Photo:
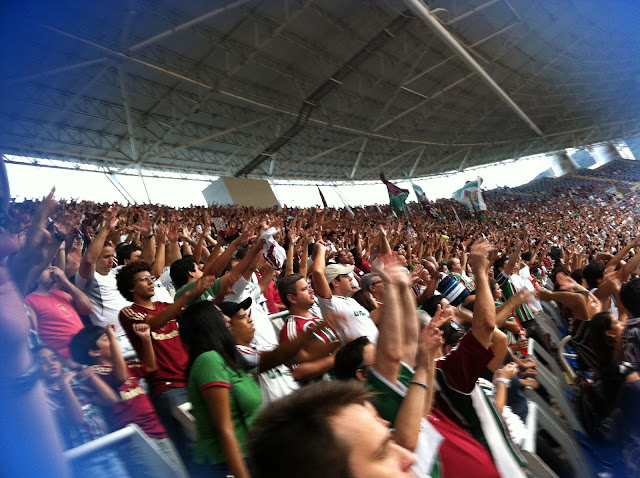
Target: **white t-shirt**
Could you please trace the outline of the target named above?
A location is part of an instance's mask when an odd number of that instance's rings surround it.
[[[378,329],[371,319],[368,311],[352,298],[333,295],[329,300],[318,296],[318,302],[324,317],[328,313],[334,311],[346,317],[345,332],[349,339],[352,340],[361,336],[367,336],[372,343],[377,343],[378,333]],[[342,343],[346,342],[345,337],[341,337]]]
[[[282,364],[274,368],[258,374],[258,370],[261,352],[255,348],[240,345],[236,345],[237,349],[252,367],[252,371],[257,377],[262,393],[263,404],[267,404],[291,393],[299,388],[299,384],[295,381],[289,368]]]
[[[253,302],[247,313],[252,320],[255,327],[255,335],[253,343],[259,351],[264,351],[273,350],[278,344],[278,337],[275,329],[265,310],[261,305],[263,296],[258,285],[241,277],[232,287],[234,292],[226,295],[224,301],[239,303],[246,299],[247,297],[251,297]]]
[[[132,304],[123,297],[117,289],[116,278],[115,274],[110,273],[103,275],[96,272],[90,279],[83,279],[77,271],[75,278],[75,285],[87,295],[95,307],[89,316],[92,323],[98,326],[105,327],[112,322],[116,328],[116,335],[121,336],[126,334],[120,325],[118,315],[122,308],[126,307]]]

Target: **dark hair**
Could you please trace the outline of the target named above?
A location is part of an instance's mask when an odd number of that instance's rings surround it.
[[[377,308],[373,298],[369,292],[365,290],[361,289],[352,294],[352,298],[357,302],[369,312],[373,311]]]
[[[284,305],[288,308],[292,305],[286,296],[290,294],[295,296],[296,294],[297,287],[296,285],[299,280],[304,279],[301,274],[297,273],[298,274],[291,274],[280,278],[277,285],[279,294],[282,301]]]
[[[592,350],[595,354],[595,366],[601,369],[606,368],[611,365],[613,359],[613,355],[615,340],[604,333],[611,328],[614,319],[612,315],[609,311],[604,311],[596,314],[589,321],[590,337]]]
[[[495,291],[495,286],[497,285],[497,281],[495,279],[491,278],[489,280],[489,285],[491,293],[493,294],[494,289]],[[500,289],[501,291],[501,286]]]
[[[505,262],[507,261],[507,257],[504,255],[502,255],[495,260],[493,265],[494,273],[494,277],[498,277],[500,273],[500,268],[504,268]]]
[[[554,291],[556,291],[560,290],[560,288],[556,281],[557,276],[561,273],[567,276],[571,276],[571,271],[570,271],[565,267],[561,266],[557,266],[556,268],[555,266],[549,276],[550,280],[554,283]]]
[[[581,269],[575,269],[575,270],[571,272],[570,276],[574,281],[575,279],[576,283],[580,284],[582,283],[583,275],[583,270]]]
[[[248,369],[248,365],[241,354],[236,348],[236,340],[228,327],[221,311],[211,301],[200,301],[186,308],[178,319],[181,339],[189,355],[186,374],[187,378],[191,367],[196,359],[202,354],[209,351],[215,351],[219,353],[227,365],[236,372],[242,369]]]
[[[634,278],[622,284],[619,294],[622,303],[625,308],[630,313],[631,317],[640,317],[640,278]]]
[[[424,301],[422,305],[422,310],[426,311],[431,317],[434,317],[437,311],[437,306],[440,305],[441,301],[447,297],[443,295],[434,295]]]
[[[138,251],[142,251],[142,248],[134,244],[125,244],[119,246],[116,251],[116,257],[119,265],[125,265],[125,260],[129,260],[134,252]]]
[[[143,260],[139,260],[128,264],[120,269],[116,276],[117,288],[122,296],[129,301],[134,301],[133,291],[135,285],[135,275],[141,272],[150,272],[152,268],[151,264]]]
[[[585,266],[583,270],[583,278],[587,283],[589,288],[598,288],[598,280],[604,278],[605,265],[598,261],[592,261]]]
[[[174,285],[177,290],[184,286],[188,282],[190,277],[190,273],[195,273],[196,269],[196,265],[195,262],[191,256],[177,260],[173,263],[170,268],[170,276]]]
[[[532,256],[532,252],[530,251],[526,251],[521,254],[521,258],[522,260],[527,262],[531,260]]]
[[[72,337],[69,346],[70,353],[73,360],[78,363],[86,365],[91,365],[95,363],[93,358],[89,353],[90,351],[99,349],[97,342],[105,332],[104,328],[93,325],[85,327]]]
[[[449,346],[453,347],[457,345],[460,340],[465,334],[465,330],[458,329],[453,326],[450,322],[447,322],[439,328],[444,332],[442,337],[443,341],[443,347]]]
[[[54,348],[46,345],[40,345],[33,347],[31,350],[32,356],[37,356],[37,353],[42,350],[49,350],[53,352],[56,356],[62,360],[63,358],[59,352]]]
[[[365,386],[357,381],[323,381],[303,388],[270,404],[264,408],[255,422],[249,435],[248,447],[253,467],[252,477],[257,478],[298,478],[302,475],[306,478],[352,478],[353,474],[349,465],[349,449],[336,435],[329,420],[347,406],[355,404],[363,404],[372,396]],[[282,458],[282,450],[293,450],[297,452],[288,455],[286,460]]]
[[[356,378],[356,370],[364,368],[363,359],[364,347],[370,343],[370,340],[365,336],[361,336],[347,343],[339,349],[335,356],[334,369],[335,377],[339,380],[347,380]]]

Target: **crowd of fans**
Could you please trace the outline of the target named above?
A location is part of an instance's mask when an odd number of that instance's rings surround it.
[[[472,216],[452,201],[439,200],[429,211],[400,215],[389,207],[276,209],[218,206],[175,209],[164,206],[101,204],[84,201],[54,201],[54,190],[44,200],[12,203],[2,218],[0,289],[3,304],[0,321],[6,334],[3,405],[14,421],[2,431],[4,449],[42,448],[38,459],[27,464],[43,476],[64,476],[68,471],[60,453],[133,423],[139,426],[179,476],[293,477],[472,476],[531,476],[530,467],[520,449],[530,432],[526,426],[528,409],[523,390],[526,386],[549,398],[536,379],[537,362],[527,351],[527,337],[549,350],[554,346],[538,323],[544,301],[557,305],[562,317],[561,330],[572,335],[579,355],[576,409],[593,441],[618,444],[628,476],[639,472],[640,416],[635,404],[640,396],[640,279],[635,275],[640,261],[637,204],[603,195],[551,195],[543,201],[527,201],[493,193],[488,211]],[[71,464],[74,476],[146,476],[143,453],[133,450],[108,450]],[[553,440],[540,435],[539,453],[560,475],[569,476]],[[188,404],[195,423],[196,437],[176,417],[176,407]],[[29,459],[16,451],[6,465],[17,474]]]

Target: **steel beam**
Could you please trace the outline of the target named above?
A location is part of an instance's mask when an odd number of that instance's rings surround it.
[[[325,150],[317,154],[307,158],[292,165],[284,169],[278,170],[279,175],[284,173],[315,160],[325,155],[344,147],[357,141],[362,138],[355,138],[348,141]],[[261,154],[266,154],[265,152]]]
[[[380,170],[384,166],[391,163],[396,161],[401,158],[421,148],[421,146],[418,146],[411,149],[401,153],[382,163],[370,168],[357,176],[361,177],[374,170]]]
[[[425,149],[424,145],[420,150],[420,151],[412,167],[408,176],[410,179],[413,178],[414,173],[424,153]]]
[[[352,181],[355,177],[355,175],[360,162],[368,141],[368,138],[364,138],[363,142],[359,151],[355,162],[351,173],[349,177]]]
[[[125,84],[124,71],[123,73],[122,65],[118,65],[119,74],[121,91],[121,95],[123,103],[128,131],[129,141],[131,149],[131,156],[134,162],[138,162],[138,149],[135,138],[134,126],[131,117],[128,95],[127,90]]]
[[[370,57],[372,51],[376,51],[393,33],[400,30],[405,26],[409,19],[406,15],[400,15],[358,51],[305,100],[299,112],[295,123],[281,136],[268,146],[264,152],[257,156],[252,161],[235,173],[235,176],[245,176],[263,162],[268,159],[269,155],[275,152],[287,143],[305,127],[314,108],[322,99],[330,93],[348,76]]]
[[[538,136],[545,136],[537,126],[526,114],[477,62],[457,40],[440,22],[431,12],[429,8],[420,0],[404,0],[405,4],[410,7],[415,14],[425,22],[425,24],[448,45],[452,48],[455,53],[464,61],[465,61],[472,70],[479,75],[482,80],[523,120]]]

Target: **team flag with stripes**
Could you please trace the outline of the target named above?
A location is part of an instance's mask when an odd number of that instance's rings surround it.
[[[406,200],[409,194],[409,190],[400,188],[388,181],[385,177],[384,173],[382,171],[380,174],[380,178],[387,187],[389,197],[390,205],[399,212],[403,211]]]
[[[463,187],[453,193],[453,199],[466,206],[469,210],[474,212],[487,210],[487,208],[482,195],[481,187],[483,180],[478,176],[475,181],[467,181]]]

